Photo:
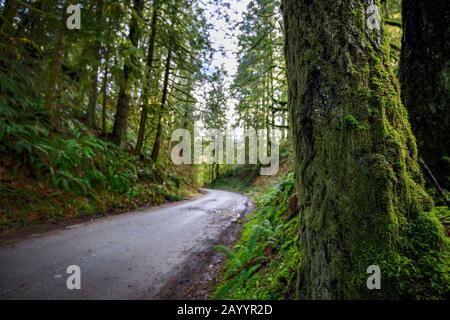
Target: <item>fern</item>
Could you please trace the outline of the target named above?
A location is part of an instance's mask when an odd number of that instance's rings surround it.
[[[253,229],[249,239],[247,242],[245,247],[237,246],[235,251],[223,245],[215,246],[214,249],[224,253],[227,257],[229,261],[229,267],[230,273],[227,278],[228,280],[216,293],[216,297],[223,297],[236,286],[240,286],[252,276],[261,266],[261,262],[268,258],[262,253],[267,246],[275,244],[276,240],[274,236],[274,231],[270,221],[264,220],[260,223],[253,226]]]

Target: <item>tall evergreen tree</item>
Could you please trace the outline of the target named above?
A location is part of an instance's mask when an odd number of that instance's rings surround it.
[[[148,115],[148,111],[149,107],[148,105],[149,97],[151,90],[153,79],[153,70],[154,54],[156,42],[159,8],[160,2],[156,0],[153,5],[153,11],[151,21],[151,31],[149,39],[147,58],[146,67],[146,79],[144,79],[144,85],[142,97],[142,105],[138,133],[137,141],[135,149],[135,154],[140,154],[141,152],[144,141],[146,124]]]
[[[70,4],[70,0],[64,0],[61,10],[61,18],[59,24],[59,28],[56,39],[51,67],[48,76],[45,92],[45,103],[47,111],[55,111],[55,105],[56,95],[58,91],[58,83],[61,71],[62,66],[62,62],[64,47],[64,42],[66,25],[67,13],[67,9]]]
[[[425,161],[439,181],[445,188],[450,190],[450,57],[450,7],[448,1],[442,0],[429,1],[417,0],[403,0],[403,30],[400,77],[403,102],[408,111],[413,131],[417,138],[419,154]]]
[[[164,115],[167,101],[169,93],[169,80],[171,64],[172,60],[173,52],[171,48],[169,48],[166,60],[164,75],[163,87],[162,92],[162,96],[159,111],[157,124],[156,131],[155,140],[152,151],[151,158],[155,163],[158,159],[162,141],[163,127]]]
[[[92,57],[93,59],[91,75],[91,82],[90,89],[89,98],[86,115],[87,115],[87,123],[91,128],[95,128],[96,124],[95,122],[96,116],[96,108],[98,96],[98,76],[100,64],[101,52],[101,48],[102,44],[101,39],[102,33],[94,35],[95,40],[93,41],[92,48]],[[101,25],[103,28],[103,7],[104,5],[103,0],[96,0],[96,23]]]
[[[282,50],[283,49],[281,15],[279,11],[279,1],[265,0],[257,0],[249,3],[243,22],[240,28],[241,33],[239,37],[239,62],[238,71],[233,84],[233,89],[238,100],[237,110],[238,120],[243,127],[253,127],[259,129],[265,129],[269,132],[274,127],[279,127],[287,130],[287,109],[285,105],[287,90],[285,75],[285,65]]]
[[[138,47],[141,31],[140,23],[142,22],[144,6],[144,0],[133,0],[133,8],[129,28],[129,33],[128,37],[132,47],[131,50],[131,57],[125,61],[124,65],[122,78],[117,105],[117,109],[115,117],[114,126],[112,134],[112,141],[118,145],[123,145],[125,141],[128,124],[128,120],[130,109],[133,71],[136,70],[137,61],[136,52]]]

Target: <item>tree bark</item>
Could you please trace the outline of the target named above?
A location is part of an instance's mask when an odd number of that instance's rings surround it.
[[[88,126],[92,128],[96,128],[95,118],[96,112],[96,108],[98,96],[98,88],[97,90],[98,82],[98,75],[101,53],[100,55],[101,47],[101,40],[97,38],[94,45],[92,49],[93,53],[93,62],[91,80],[91,84],[87,109],[86,113],[87,121]],[[100,23],[102,19],[103,15],[103,0],[97,0],[96,5],[97,6],[96,11],[97,22]]]
[[[152,151],[151,158],[155,163],[158,159],[161,144],[162,134],[163,127],[162,126],[164,111],[169,89],[169,84],[170,66],[172,58],[172,50],[169,48],[168,54],[166,60],[164,79],[163,85],[163,89],[157,125],[154,145]]]
[[[449,141],[450,123],[450,9],[448,1],[444,0],[427,1],[419,0],[404,0],[402,4],[403,16],[403,35],[400,64],[400,77],[403,102],[409,113],[413,131],[417,139],[419,153],[434,173],[437,179],[446,189],[450,191],[450,145]]]
[[[158,10],[158,1],[155,1],[154,6],[151,22],[151,32],[149,42],[148,52],[147,57],[147,65],[146,80],[144,85],[143,94],[143,100],[138,134],[137,141],[135,149],[135,154],[140,154],[142,150],[143,145],[145,136],[145,131],[148,114],[148,100],[152,85],[153,73],[153,59],[155,47],[157,30]]]
[[[299,297],[317,299],[384,298],[400,294],[399,278],[386,271],[392,269],[400,242],[399,235],[407,221],[432,208],[432,200],[425,192],[415,142],[405,110],[400,101],[399,86],[391,70],[389,62],[389,45],[382,30],[370,29],[366,11],[371,1],[355,0],[331,1],[325,0],[283,0],[283,10],[286,36],[285,51],[287,70],[290,120],[296,165],[295,170],[300,212],[300,245],[302,260],[299,270]],[[371,265],[379,265],[382,271],[383,290],[367,290],[367,268]]]
[[[130,109],[130,104],[132,85],[132,80],[131,78],[133,70],[133,62],[136,63],[135,53],[133,53],[130,58],[132,61],[126,61],[124,65],[122,82],[121,82],[113,130],[111,138],[114,143],[122,147],[124,146],[128,124],[128,117]],[[140,36],[139,20],[143,18],[144,0],[133,0],[133,9],[134,13],[132,16],[130,24],[129,37],[131,43],[133,47],[137,48]]]

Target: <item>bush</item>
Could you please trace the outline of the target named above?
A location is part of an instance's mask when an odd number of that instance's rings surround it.
[[[254,196],[255,210],[249,217],[244,227],[241,239],[233,250],[221,245],[215,248],[225,253],[228,259],[223,279],[218,285],[216,290],[213,294],[214,298],[225,299],[281,299],[291,296],[295,290],[295,284],[297,276],[297,268],[300,257],[298,251],[298,217],[289,206],[290,199],[294,196],[294,185],[293,174],[289,173],[277,183]]]

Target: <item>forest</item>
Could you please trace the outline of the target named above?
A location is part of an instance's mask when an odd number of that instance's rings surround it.
[[[79,239],[79,251],[93,250],[106,264],[119,258],[104,248],[115,239],[126,244],[130,255],[164,255],[158,251],[177,252],[162,269],[195,263],[177,260],[186,250],[199,257],[180,296],[173,296],[169,274],[158,279],[158,298],[291,300],[400,299],[450,300],[450,7],[446,0],[0,0],[0,273],[16,270],[17,275],[0,280],[0,299],[34,297],[35,291],[15,287],[19,280],[34,285],[19,257],[45,260],[64,247],[64,239]],[[210,132],[200,142],[206,149],[195,162],[195,138],[177,150],[179,128],[191,134]],[[139,298],[134,283],[112,298]],[[89,226],[97,228],[98,249],[87,244]],[[277,169],[275,174],[261,175],[268,163],[267,153]],[[209,280],[197,280],[207,265],[215,265]],[[70,298],[100,298],[80,290]],[[174,153],[193,159],[180,163],[174,161]],[[131,276],[119,267],[114,272],[130,281]],[[8,247],[9,241],[25,241],[14,250]],[[49,298],[61,298],[59,288],[49,292]],[[132,242],[141,232],[149,242]],[[248,155],[241,157],[234,151],[234,143]],[[193,243],[209,240],[201,252]],[[60,270],[70,264],[61,257]],[[47,231],[58,230],[59,239]],[[246,133],[258,134],[256,142]],[[229,132],[237,135],[224,142]],[[37,240],[26,237],[39,232]],[[74,261],[84,270],[90,266]],[[137,225],[129,232],[127,223]],[[157,229],[142,229],[152,224]]]

